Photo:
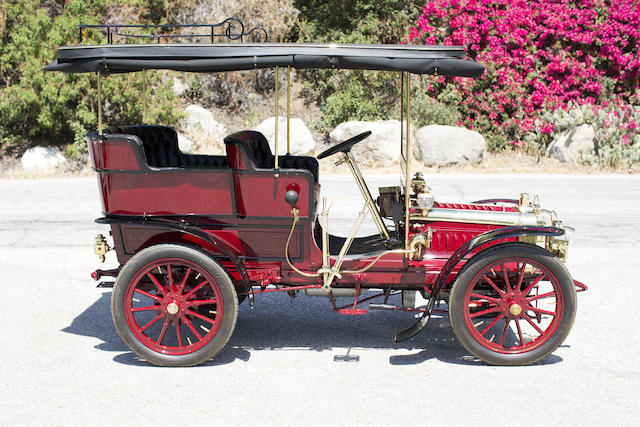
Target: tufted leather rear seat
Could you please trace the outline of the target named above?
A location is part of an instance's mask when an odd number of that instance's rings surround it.
[[[244,161],[247,168],[252,169],[273,169],[275,166],[275,157],[272,153],[267,140],[261,132],[251,131],[241,131],[228,136],[224,140],[227,150],[228,156],[234,155],[228,146],[237,147],[243,154]],[[287,155],[278,157],[280,169],[299,169],[308,170],[313,176],[316,183],[318,179],[319,166],[316,158],[305,156],[297,156]]]
[[[178,148],[177,133],[173,128],[165,126],[143,125],[137,125],[135,126],[128,126],[116,127],[109,129],[106,133],[116,134],[133,135],[138,137],[142,143],[142,147],[147,160],[147,164],[152,167],[163,168],[224,168],[228,167],[227,156],[198,155],[182,153]]]

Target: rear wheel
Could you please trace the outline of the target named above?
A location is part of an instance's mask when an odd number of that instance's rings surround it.
[[[537,362],[552,353],[563,341],[570,331],[576,312],[576,295],[573,281],[565,267],[552,255],[538,247],[522,244],[506,244],[487,250],[469,261],[457,278],[451,293],[450,316],[452,327],[458,339],[467,350],[487,363],[499,365],[525,365]]]
[[[190,366],[202,363],[214,356],[221,350],[230,338],[236,323],[238,308],[238,299],[231,280],[222,267],[204,253],[192,248],[178,245],[158,245],[139,252],[124,266],[117,279],[112,295],[111,308],[115,326],[120,336],[133,352],[153,364],[161,366]]]

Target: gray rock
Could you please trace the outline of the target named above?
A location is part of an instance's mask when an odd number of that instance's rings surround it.
[[[479,163],[486,157],[486,143],[483,137],[477,132],[460,127],[437,125],[429,125],[421,128],[416,132],[414,147],[414,154],[416,159],[423,162],[426,166],[433,166],[459,164],[457,165]]]
[[[587,124],[583,124],[572,129],[560,133],[551,143],[547,149],[547,156],[554,158],[566,163],[579,161],[581,157],[581,152],[589,152],[595,149],[595,133],[593,127]]]
[[[54,147],[49,147],[37,146],[27,150],[23,155],[21,159],[21,164],[23,169],[28,172],[54,170],[66,162],[65,158],[61,153],[59,149]]]
[[[173,91],[175,96],[179,97],[183,95],[185,95],[184,94],[188,88],[188,87],[183,84],[182,81],[177,78],[173,77]]]
[[[316,148],[316,143],[311,132],[301,118],[290,118],[290,146],[291,154],[296,155],[306,155],[312,152]],[[275,153],[275,117],[271,117],[261,122],[257,127],[256,131],[260,132],[265,136],[269,143],[272,153]],[[279,155],[285,155],[287,151],[287,126],[286,117],[279,116],[278,127],[279,125],[278,133],[279,137],[278,146]]]
[[[334,145],[350,138],[363,132],[369,131],[373,132],[369,137],[354,146],[352,150],[354,156],[359,164],[371,166],[384,166],[398,161],[400,154],[400,136],[401,132],[400,121],[396,120],[381,120],[373,122],[359,121],[353,121],[341,123],[330,134],[330,144]]]
[[[221,142],[227,133],[225,126],[214,119],[213,113],[199,105],[191,105],[186,108],[187,117],[183,120],[182,125],[183,130],[191,137],[197,140],[209,140],[215,142]]]
[[[179,148],[181,152],[186,153],[190,153],[193,151],[194,147],[194,142],[185,135],[181,133],[177,133],[178,145]]]

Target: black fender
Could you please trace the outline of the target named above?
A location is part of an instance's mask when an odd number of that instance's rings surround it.
[[[548,236],[557,237],[565,234],[565,230],[555,227],[521,226],[510,226],[500,228],[483,233],[469,240],[462,245],[452,254],[443,267],[437,278],[431,291],[427,307],[418,321],[409,328],[394,334],[393,339],[394,342],[400,342],[412,337],[421,331],[426,325],[431,316],[437,297],[453,270],[464,257],[476,249],[485,244],[499,240],[508,238],[526,236]]]
[[[197,237],[210,243],[219,250],[222,255],[232,261],[241,276],[241,281],[245,291],[249,296],[252,301],[252,289],[248,274],[244,266],[238,256],[223,242],[217,239],[213,236],[196,227],[190,225],[182,220],[178,222],[175,220],[169,220],[165,218],[159,219],[146,217],[117,215],[119,216],[107,216],[96,219],[95,222],[101,224],[121,224],[151,227],[165,229],[182,233]]]

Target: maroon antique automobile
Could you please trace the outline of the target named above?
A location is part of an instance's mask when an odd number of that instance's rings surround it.
[[[372,197],[351,148],[372,134],[366,131],[323,151],[317,159],[335,155],[351,172],[365,200],[349,235],[343,237],[328,234],[326,199],[319,204],[320,177],[318,160],[313,157],[274,154],[262,133],[244,130],[225,137],[225,155],[197,155],[180,152],[175,129],[153,125],[120,126],[103,129],[100,106],[97,132],[88,136],[89,151],[98,179],[104,216],[95,221],[109,226],[120,267],[114,270],[96,270],[92,277],[114,276],[111,309],[117,332],[132,351],[154,365],[187,366],[203,363],[222,350],[235,329],[239,303],[246,299],[253,305],[255,295],[272,291],[326,296],[338,314],[359,315],[375,309],[417,312],[418,322],[392,337],[397,342],[410,338],[423,329],[438,307],[446,305],[454,334],[466,350],[489,364],[524,365],[543,360],[563,342],[572,327],[576,311],[576,291],[587,287],[572,279],[563,263],[567,255],[567,229],[551,211],[540,208],[537,198],[522,193],[518,199],[496,199],[462,203],[436,202],[421,174],[411,171],[410,93],[411,75],[480,77],[485,67],[463,58],[464,49],[454,46],[279,44],[239,42],[247,33],[227,29],[223,34],[234,43],[214,43],[214,26],[210,26],[212,43],[159,43],[171,39],[168,26],[153,28],[114,25],[96,28],[84,25],[79,31],[105,31],[107,44],[60,47],[57,59],[45,69],[70,73],[96,73],[98,80],[113,73],[165,70],[205,73],[269,68],[326,69],[358,69],[397,72],[401,81],[402,127],[399,149],[404,185],[381,187],[377,198]],[[355,237],[366,215],[370,214],[378,233],[364,237]],[[111,246],[100,234],[94,246],[102,261]],[[150,36],[157,44],[126,44],[126,39]],[[401,294],[401,305],[390,304],[390,295]],[[353,300],[343,307],[336,302],[347,296]],[[144,36],[131,31],[144,28]]]

